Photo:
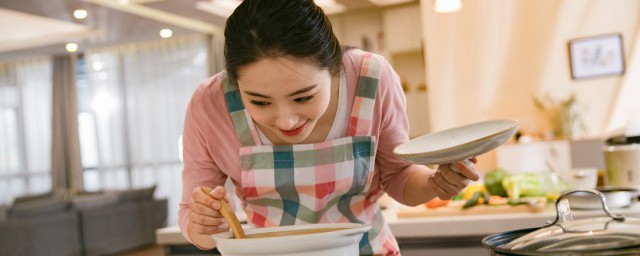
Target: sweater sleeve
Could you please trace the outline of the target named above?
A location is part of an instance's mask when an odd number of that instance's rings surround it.
[[[399,77],[388,62],[381,57],[377,57],[383,60],[381,77],[379,83],[379,92],[377,101],[381,104],[381,123],[378,138],[378,149],[376,159],[376,167],[380,175],[380,183],[386,193],[400,203],[404,203],[403,193],[405,184],[410,176],[419,169],[417,165],[406,162],[396,157],[393,153],[395,147],[409,140],[409,124],[406,113],[406,100]]]
[[[206,140],[212,136],[205,136],[202,124],[209,122],[205,120],[216,119],[209,114],[217,110],[208,110],[205,102],[206,96],[210,95],[204,83],[195,92],[189,104],[186,114],[183,132],[183,153],[184,165],[182,175],[182,198],[180,204],[178,223],[182,233],[185,238],[192,243],[202,249],[203,247],[195,243],[189,236],[187,230],[189,219],[188,220],[189,206],[188,202],[191,198],[192,191],[196,188],[201,186],[208,187],[213,187],[224,184],[227,178],[214,161],[213,154],[207,144],[214,143]],[[204,113],[209,113],[206,117]]]

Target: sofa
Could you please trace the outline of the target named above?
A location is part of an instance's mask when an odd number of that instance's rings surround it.
[[[167,212],[167,199],[154,199],[155,186],[147,188],[116,191],[108,191],[85,193],[73,193],[66,191],[16,198],[10,207],[0,207],[0,252],[0,256],[19,255],[103,255],[116,254],[149,245],[155,244],[155,230],[162,227],[166,226]]]

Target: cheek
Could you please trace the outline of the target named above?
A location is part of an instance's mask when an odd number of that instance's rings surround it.
[[[319,94],[318,96],[314,102],[310,104],[306,104],[303,108],[304,109],[306,114],[311,118],[316,119],[318,119],[327,111],[330,100],[328,94],[320,96]]]
[[[251,118],[252,119],[256,122],[263,125],[268,124],[271,115],[268,108],[262,108],[258,107],[243,99],[243,103],[247,111]]]

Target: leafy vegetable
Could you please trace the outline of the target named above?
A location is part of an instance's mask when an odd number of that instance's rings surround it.
[[[502,180],[509,175],[507,171],[501,168],[498,168],[493,170],[486,173],[484,177],[484,184],[486,188],[491,195],[495,195],[504,197],[508,196],[502,184]]]
[[[516,174],[505,177],[502,181],[502,185],[508,194],[509,198],[517,200],[521,197],[526,196],[545,196],[546,194],[545,187],[543,183],[544,177],[539,174],[535,173],[524,173],[522,174]]]

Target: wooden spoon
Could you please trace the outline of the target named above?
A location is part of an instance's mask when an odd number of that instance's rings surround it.
[[[233,234],[236,239],[242,239],[246,238],[245,234],[241,225],[240,222],[231,208],[227,202],[223,199],[219,200],[212,197],[210,193],[213,190],[206,188],[202,187],[202,191],[213,199],[217,200],[220,205],[220,212],[228,223]]]

